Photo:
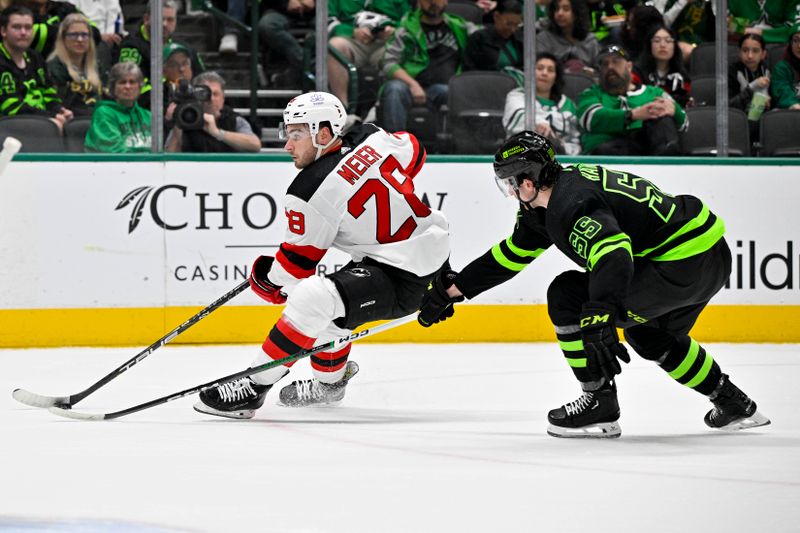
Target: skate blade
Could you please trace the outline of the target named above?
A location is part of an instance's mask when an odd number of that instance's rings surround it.
[[[738,420],[718,429],[725,431],[735,431],[765,426],[771,424],[772,421],[758,411],[756,411],[752,416]]]
[[[578,428],[567,428],[556,426],[550,423],[547,432],[550,436],[561,438],[617,438],[621,436],[621,428],[618,422],[612,422],[608,423],[602,423],[594,424]]]
[[[247,409],[232,411],[222,411],[210,407],[201,402],[197,402],[193,407],[195,411],[204,414],[234,419],[249,419],[254,417],[255,410],[247,410]]]
[[[325,403],[311,403],[307,404],[299,403],[292,404],[284,403],[279,400],[276,403],[278,406],[288,408],[325,408],[336,407],[342,403],[343,399],[339,399],[341,400],[337,400]]]

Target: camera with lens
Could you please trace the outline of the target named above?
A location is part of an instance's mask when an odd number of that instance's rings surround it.
[[[171,100],[177,104],[173,116],[176,126],[185,131],[203,130],[204,125],[203,113],[204,115],[203,103],[211,100],[211,91],[207,86],[203,85],[192,86],[187,80],[181,80],[178,85],[174,90],[172,94]]]

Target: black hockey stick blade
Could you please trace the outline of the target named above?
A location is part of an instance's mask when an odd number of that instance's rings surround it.
[[[220,385],[229,382],[307,357],[313,354],[382,332],[416,320],[416,313],[366,329],[296,353],[292,355],[240,371],[201,385],[196,386],[122,410],[108,413],[92,414],[55,406],[50,406],[49,411],[58,416],[80,420],[108,420],[121,417],[173,401]]]
[[[42,395],[18,388],[12,392],[12,397],[19,402],[32,407],[43,408],[57,407],[68,408],[74,405],[143,360],[159,348],[168,343],[250,286],[248,281],[246,280],[174,329],[89,387],[81,392],[68,396],[52,396]]]

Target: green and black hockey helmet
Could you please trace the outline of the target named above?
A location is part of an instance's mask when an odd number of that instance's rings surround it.
[[[530,179],[537,189],[552,186],[558,178],[560,166],[556,159],[555,150],[547,138],[534,132],[528,131],[523,131],[509,138],[497,151],[494,158],[494,166],[495,178],[499,187],[503,193],[509,196],[517,196],[518,187],[523,179]]]

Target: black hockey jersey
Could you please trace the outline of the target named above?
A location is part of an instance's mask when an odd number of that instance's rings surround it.
[[[553,244],[576,264],[590,271],[590,296],[592,300],[621,305],[627,295],[635,260],[674,261],[694,256],[711,248],[724,234],[724,224],[700,199],[688,195],[670,196],[642,177],[596,165],[580,165],[561,169],[547,208],[519,209],[516,227],[511,236],[465,267],[455,280],[456,285],[468,299],[510,279]]]
[[[44,61],[41,55],[33,49],[29,49],[24,53],[25,67],[20,69],[13,60],[4,45],[0,43],[0,100],[0,116],[6,116],[38,114],[52,117],[61,109],[62,103],[53,84],[48,78]]]

